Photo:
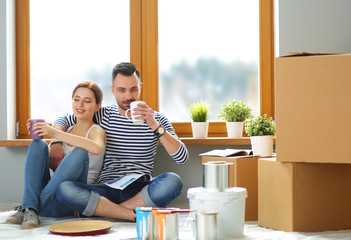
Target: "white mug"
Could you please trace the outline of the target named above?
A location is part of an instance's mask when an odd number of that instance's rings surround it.
[[[145,103],[142,101],[134,101],[130,103],[130,109],[127,109],[125,112],[125,117],[129,120],[133,121],[133,124],[142,124],[144,123],[144,119],[136,119],[134,118],[141,115],[133,115],[134,111],[134,108],[140,103]],[[128,113],[129,110],[131,113],[131,118],[129,118],[127,113]]]

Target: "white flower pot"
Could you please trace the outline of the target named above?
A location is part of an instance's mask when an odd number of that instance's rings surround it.
[[[228,138],[242,138],[243,128],[243,122],[226,122],[226,123]]]
[[[192,122],[192,126],[193,138],[207,138],[208,132],[208,130],[209,122]]]
[[[253,155],[263,157],[273,156],[273,136],[271,135],[267,135],[265,136],[252,136],[250,137],[252,149],[253,151]]]

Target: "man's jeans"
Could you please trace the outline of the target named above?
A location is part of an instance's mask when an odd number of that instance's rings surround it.
[[[132,183],[123,190],[114,189],[104,184],[89,185],[71,181],[67,181],[61,184],[60,185],[56,195],[58,200],[65,205],[74,210],[82,213],[87,216],[92,216],[99,201],[100,196],[102,196],[117,204],[121,203],[129,199],[141,191],[142,198],[146,206],[151,207],[165,207],[181,193],[183,185],[181,178],[176,173],[165,173],[155,178],[151,181],[137,181]]]
[[[56,194],[58,188],[61,183],[65,181],[74,181],[84,183],[86,184],[89,165],[89,157],[87,151],[76,147],[66,155],[55,172],[52,177],[50,176],[49,163],[49,153],[47,143],[42,140],[33,140],[29,147],[25,167],[25,180],[24,193],[22,205],[23,209],[29,207],[35,209],[41,216],[60,217],[73,215],[73,210],[57,201]]]

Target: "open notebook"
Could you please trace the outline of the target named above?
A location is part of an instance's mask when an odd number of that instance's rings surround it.
[[[253,154],[252,150],[234,149],[225,149],[223,150],[218,149],[214,150],[211,150],[211,151],[199,154],[201,156],[209,156],[226,157],[243,156],[253,155]]]

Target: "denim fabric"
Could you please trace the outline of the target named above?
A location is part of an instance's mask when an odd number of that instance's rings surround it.
[[[181,179],[177,174],[170,172],[168,172],[160,175],[154,179],[152,181],[150,185],[148,186],[147,191],[148,189],[148,194],[153,203],[158,207],[164,207],[166,206],[181,194],[183,186],[183,183]],[[143,199],[145,204],[147,203],[146,202],[143,197]]]
[[[33,140],[29,147],[25,167],[25,182],[22,208],[26,208],[30,207],[36,210],[41,216],[60,217],[73,215],[73,211],[57,201],[56,196],[57,189],[62,182],[67,181],[74,181],[86,183],[89,165],[89,157],[87,151],[80,148],[75,148],[66,155],[52,177],[50,176],[49,163],[49,150],[46,142],[42,140]]]
[[[151,206],[165,207],[181,193],[183,185],[181,178],[176,173],[165,173],[149,181],[137,181],[129,185],[123,190],[114,189],[104,184],[89,185],[77,182],[69,181],[61,183],[56,194],[57,198],[61,203],[74,210],[82,213],[87,216],[92,216],[98,203],[100,196],[102,196],[117,204],[121,203],[131,198],[141,191],[144,203],[148,206],[153,207]],[[143,190],[144,187],[147,191]]]

